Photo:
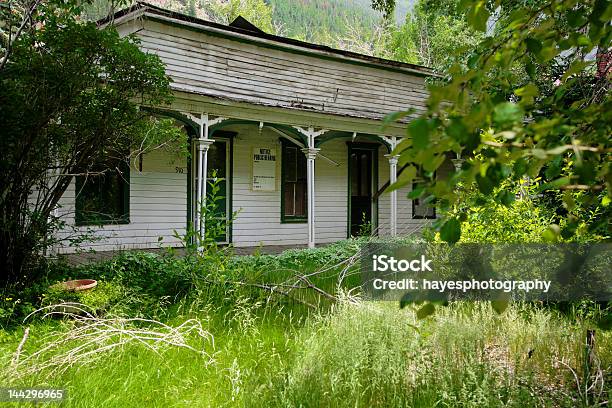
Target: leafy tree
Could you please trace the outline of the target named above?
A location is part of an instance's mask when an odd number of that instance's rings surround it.
[[[76,175],[87,175],[94,164],[117,158],[123,160],[132,147],[149,143],[142,137],[149,137],[151,126],[146,115],[138,109],[141,104],[161,105],[170,101],[169,79],[159,57],[141,52],[134,38],[121,38],[113,28],[101,28],[80,18],[82,10],[80,2],[60,0],[37,1],[24,3],[10,2],[2,10],[4,41],[1,49],[0,82],[0,126],[2,130],[0,172],[4,175],[0,182],[0,282],[9,283],[24,279],[31,263],[44,246],[46,238],[59,221],[53,214],[59,200]]]
[[[426,0],[421,0],[415,4],[412,12],[407,15],[405,24],[394,32],[392,46],[393,58],[402,61],[424,65],[433,68],[438,72],[443,73],[456,61],[465,61],[467,53],[472,50],[482,38],[482,34],[470,28],[462,17],[449,14],[444,10],[430,6]]]
[[[448,216],[437,224],[443,239],[452,243],[459,239],[461,224],[466,218],[465,212],[458,211],[458,184],[475,185],[482,194],[508,205],[512,202],[511,193],[495,189],[508,181],[519,183],[539,177],[542,182],[538,192],[560,196],[568,213],[558,223],[550,226],[545,235],[549,240],[570,239],[581,222],[586,222],[584,213],[575,209],[600,207],[600,215],[588,219],[589,228],[609,230],[612,170],[610,138],[612,131],[612,114],[609,67],[602,69],[599,59],[591,58],[596,53],[609,59],[610,49],[612,6],[607,0],[576,1],[572,0],[548,0],[529,2],[512,2],[467,0],[465,18],[472,28],[487,34],[463,65],[456,63],[449,70],[448,82],[431,86],[427,112],[409,124],[408,136],[395,151],[401,155],[400,165],[411,163],[422,166],[431,176],[448,154],[457,155],[466,161],[446,180],[436,180],[432,177],[410,195],[436,200]],[[412,168],[394,187],[410,184],[416,171]],[[489,26],[493,12],[501,15],[494,27]]]

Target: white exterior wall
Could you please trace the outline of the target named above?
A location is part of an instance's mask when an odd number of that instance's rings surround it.
[[[238,132],[234,142],[233,207],[235,211],[240,211],[233,225],[233,244],[238,247],[264,245],[284,245],[307,244],[308,240],[307,223],[281,223],[281,146],[278,134],[264,128],[260,135],[256,126],[236,126],[226,129]],[[345,141],[335,140],[324,144],[321,153],[339,164],[338,168],[328,161],[318,157],[315,162],[315,199],[316,239],[317,243],[327,243],[345,239],[347,235],[347,154]],[[276,167],[276,191],[270,192],[252,191],[251,185],[252,169],[252,148],[275,148],[277,156]]]
[[[148,153],[143,159],[142,172],[130,165],[130,224],[107,225],[102,227],[86,226],[75,227],[74,217],[75,211],[75,185],[74,180],[60,201],[59,213],[67,225],[66,230],[60,233],[60,237],[74,236],[80,233],[93,232],[96,240],[80,245],[78,249],[102,251],[141,248],[154,248],[162,246],[177,246],[180,242],[173,236],[175,230],[180,233],[184,233],[187,219],[187,178],[186,159],[172,158],[162,151]],[[57,249],[61,252],[75,252],[76,248],[65,246]],[[178,173],[176,167],[182,168],[184,173]],[[162,241],[157,240],[161,235]]]

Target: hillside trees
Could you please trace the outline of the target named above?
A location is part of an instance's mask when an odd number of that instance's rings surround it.
[[[276,30],[273,25],[272,20],[272,8],[263,0],[215,0],[211,1],[206,1],[201,3],[203,9],[213,21],[223,24],[230,24],[236,17],[241,16],[262,30],[268,33],[275,34]]]
[[[28,281],[29,266],[42,249],[49,234],[59,221],[54,214],[58,202],[76,175],[103,177],[104,171],[94,175],[91,171],[95,163],[105,163],[112,159],[125,160],[130,149],[143,143],[144,131],[152,129],[149,120],[137,107],[142,104],[160,105],[170,101],[169,79],[159,57],[141,52],[133,38],[121,38],[113,28],[99,29],[95,24],[81,20],[82,7],[78,1],[35,0],[24,2],[11,2],[1,8],[3,41],[0,50],[0,127],[1,131],[0,194],[0,284]],[[161,136],[174,137],[171,130]]]

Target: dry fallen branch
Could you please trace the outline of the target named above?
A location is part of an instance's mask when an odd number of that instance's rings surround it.
[[[60,374],[73,366],[91,364],[115,350],[121,349],[130,344],[139,344],[154,353],[159,355],[168,348],[176,347],[189,350],[201,356],[206,366],[214,361],[212,357],[202,346],[191,345],[203,341],[214,347],[214,338],[209,332],[203,329],[201,322],[197,319],[190,319],[175,327],[151,319],[135,318],[97,318],[86,310],[86,306],[75,303],[63,303],[42,308],[29,315],[26,319],[35,314],[42,314],[44,318],[52,315],[71,318],[74,326],[66,332],[54,332],[43,339],[41,348],[21,360],[14,359],[15,376],[20,377],[44,372],[49,377]],[[25,335],[15,355],[21,354],[26,339]]]

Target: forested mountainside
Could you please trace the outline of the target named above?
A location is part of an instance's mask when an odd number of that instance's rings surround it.
[[[381,14],[371,9],[371,0],[265,0],[273,9],[273,20],[283,35],[315,42],[329,42],[325,39],[343,38],[349,30],[361,29],[372,30],[381,19]],[[395,17],[397,22],[402,24],[411,4],[411,0],[402,0],[397,3]]]
[[[382,19],[380,13],[372,9],[370,0],[242,0],[238,1],[228,0],[147,0],[159,6],[203,18],[228,24],[236,15],[241,15],[265,31],[280,35],[312,42],[335,45],[342,39],[355,37],[356,33],[361,37],[365,33],[372,33],[380,24]],[[397,0],[395,19],[396,24],[403,24],[414,0]],[[97,2],[105,2],[109,0],[97,0]]]

